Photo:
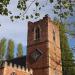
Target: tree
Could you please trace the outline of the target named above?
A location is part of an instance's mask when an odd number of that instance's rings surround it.
[[[17,56],[19,57],[23,56],[23,47],[21,43],[19,43],[17,49],[18,51]]]
[[[72,1],[74,0],[46,0],[44,1],[45,3],[41,5],[40,2],[42,1],[38,0],[39,1],[35,0],[18,0],[18,3],[16,5],[19,10],[21,10],[20,15],[15,15],[14,17],[12,16],[10,17],[11,19],[14,18],[18,19],[19,18],[22,16],[24,16],[32,5],[35,3],[35,9],[33,9],[31,10],[35,11],[35,16],[39,17],[37,16],[41,15],[39,14],[39,10],[41,10],[42,9],[50,3],[50,4],[55,3],[54,8],[54,14],[58,14],[58,16],[61,16],[63,18],[67,17],[69,15],[73,15],[72,10],[73,12],[73,5],[74,5]],[[0,10],[0,14],[3,15],[8,15],[13,13],[10,11],[9,10],[7,7],[10,3],[11,0],[0,0],[0,8],[1,6]],[[64,11],[60,13],[59,14],[59,10],[62,11],[61,8],[65,10],[67,11],[65,11]],[[30,2],[30,4],[28,7],[27,4],[25,3]],[[30,17],[33,18],[33,14],[32,13]],[[28,19],[28,17],[26,14],[26,19]],[[22,15],[23,10],[24,12]],[[58,2],[55,2],[56,1]],[[66,9],[67,9],[68,10],[66,10]]]
[[[32,18],[36,19],[41,15],[40,11],[43,9],[45,9],[43,8],[50,4],[51,5],[54,3],[52,11],[53,11],[55,15],[57,15],[60,20],[62,21],[62,19],[66,19],[65,20],[69,17],[74,15],[74,9],[75,5],[74,7],[75,3],[74,5],[75,1],[73,0],[44,0],[44,2],[43,4],[43,0],[23,0],[18,0],[18,3],[16,5],[17,9],[21,10],[20,11],[18,15],[13,15],[13,14],[12,10],[9,10],[7,6],[10,4],[11,0],[0,0],[0,13],[1,15],[5,15],[8,16],[9,15],[12,22],[16,19],[23,19],[21,20]],[[33,4],[35,5],[35,8],[31,10],[33,10],[33,13],[30,13],[28,16],[27,13],[28,11]],[[69,30],[68,32],[71,36],[71,34],[74,35],[75,35],[75,30],[74,32],[75,29],[71,31]],[[73,24],[74,26],[75,28],[75,23]],[[29,6],[26,4],[29,3]],[[71,22],[70,25],[72,26]],[[42,5],[41,2],[41,1],[42,1]],[[45,13],[48,14],[50,13]],[[65,24],[68,25],[70,24]],[[48,10],[50,10],[49,8]]]
[[[20,12],[18,15],[13,15],[13,12],[10,11],[7,6],[10,4],[11,0],[0,0],[0,13],[1,15],[5,15],[8,16],[9,14],[11,21],[14,21],[16,19],[23,19],[21,20],[32,18],[36,19],[41,15],[40,11],[43,9],[45,9],[43,8],[50,4],[51,6],[54,2],[53,9],[54,14],[55,14],[59,17],[60,21],[61,19],[65,19],[69,17],[69,16],[73,16],[74,14],[74,3],[75,1],[73,0],[45,0],[44,3],[40,4],[42,3],[40,2],[44,0],[18,0],[18,4],[17,2],[16,6],[18,10],[19,8]],[[33,4],[35,4],[35,8],[31,10],[33,10],[33,13],[31,13],[28,15],[27,16],[27,12],[29,9]],[[27,3],[29,3],[29,6],[27,6]],[[73,33],[72,33],[73,35],[75,34]],[[50,13],[45,13],[48,14]],[[75,24],[74,25],[75,27]]]
[[[0,59],[4,59],[3,58],[5,54],[6,48],[6,39],[4,37],[2,40],[1,38],[0,45]]]
[[[65,33],[66,32],[64,26],[62,24],[60,27],[60,43],[61,47],[62,59],[62,64],[63,66],[62,67],[63,71],[63,75],[75,75],[75,73],[74,72],[75,70],[73,68],[74,63],[73,59],[73,55],[72,51],[69,46],[68,39]],[[73,70],[74,70],[74,71],[73,71]]]
[[[0,14],[3,15],[9,15],[10,13],[10,17],[13,22],[14,19],[18,19],[23,18],[21,19],[27,18],[25,19],[33,18],[35,15],[35,19],[39,17],[41,13],[39,11],[43,9],[45,9],[43,8],[49,4],[51,4],[55,3],[54,5],[53,12],[54,10],[54,14],[56,14],[59,18],[60,22],[63,22],[62,19],[65,19],[69,17],[69,16],[73,16],[74,12],[73,9],[74,11],[74,3],[75,1],[73,0],[56,0],[56,3],[55,1],[55,0],[44,0],[46,2],[43,4],[44,3],[40,4],[40,2],[41,0],[18,0],[17,7],[20,11],[21,10],[20,14],[18,15],[13,15],[11,11],[8,10],[7,5],[9,5],[9,2],[12,0],[0,0]],[[61,48],[64,49],[64,50],[62,50],[63,52],[62,53],[64,60],[65,58],[66,57],[68,59],[72,59],[72,53],[70,49],[69,50],[68,42],[66,34],[63,33],[63,35],[60,35],[61,39],[61,43],[64,45],[61,45]],[[34,3],[35,5],[35,9],[31,9],[35,12],[29,15],[26,14],[29,9]],[[26,2],[29,2],[30,1],[30,3],[28,7],[27,6]],[[65,51],[66,51],[67,54],[65,54]],[[66,48],[65,49],[64,48],[66,45]],[[75,35],[75,31],[74,34],[72,33],[74,35]],[[68,55],[68,56],[65,55],[69,54]],[[71,23],[70,25],[72,26]],[[65,27],[61,27],[64,28],[65,28]],[[61,38],[64,37],[63,39]],[[65,61],[62,62],[64,63]],[[43,2],[43,0],[41,1]],[[62,25],[64,26],[64,24]],[[68,25],[67,23],[66,25]],[[69,30],[68,32],[70,32]],[[74,25],[75,27],[75,24]],[[63,30],[64,32],[64,29]]]
[[[14,44],[13,40],[9,40],[8,42],[7,53],[6,58],[10,60],[10,59],[14,58]]]
[[[9,4],[10,0],[0,0],[0,14],[3,15],[8,15],[8,11],[7,6]]]
[[[60,31],[60,44],[61,48],[62,62],[62,67],[63,75],[75,75],[75,67],[74,69],[75,66],[74,61],[73,57],[74,59],[72,51],[69,46],[68,39],[66,34],[67,30],[65,28],[63,24],[58,21],[56,21],[54,20],[55,25],[57,25],[59,27]]]

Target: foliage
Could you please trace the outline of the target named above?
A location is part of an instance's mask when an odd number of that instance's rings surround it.
[[[68,0],[58,0],[54,7],[54,14],[56,14],[62,18],[67,18],[69,16],[73,16],[73,4]]]
[[[60,20],[62,21],[62,19],[67,19],[69,17],[74,15],[74,4],[73,0],[45,0],[44,1],[44,3],[42,2],[42,5],[41,2],[42,1],[43,1],[43,0],[23,0],[18,0],[18,4],[17,2],[16,6],[18,10],[19,8],[20,12],[18,15],[13,15],[13,12],[8,10],[10,9],[7,8],[7,7],[10,3],[11,0],[0,0],[0,14],[3,15],[7,15],[5,16],[9,15],[12,22],[16,19],[23,19],[21,20],[28,19],[32,19],[30,18],[37,19],[39,16],[40,18],[41,13],[39,12],[46,7],[48,5],[49,7],[49,3],[51,6],[53,3],[53,9],[52,9],[55,15],[57,15]],[[30,8],[34,3],[34,7],[36,8],[32,9],[33,11],[34,12],[27,15],[27,11],[31,9]],[[74,37],[75,33],[75,30],[74,32],[75,29],[71,31],[68,31],[68,32],[71,36],[71,33]],[[30,3],[29,6],[27,5],[28,1]],[[45,13],[48,14],[50,13]],[[70,25],[72,26],[71,23]],[[48,10],[50,10],[49,8]],[[74,26],[75,27],[75,23]]]
[[[6,55],[7,59],[11,59],[14,58],[14,44],[13,40],[9,40],[8,42],[7,53],[7,57]]]
[[[72,51],[69,46],[68,39],[66,33],[65,25],[61,23],[58,21],[54,21],[55,24],[59,27],[60,31],[60,43],[62,56],[62,65],[63,75],[75,75],[75,71],[74,73],[75,69],[74,66],[75,66],[73,58],[73,54]]]
[[[21,43],[19,43],[17,49],[18,51],[17,56],[19,57],[23,56],[23,47]]]
[[[62,63],[63,67],[62,65],[63,71],[63,75],[71,75],[75,75],[75,74],[73,70],[74,70],[72,66],[73,64],[74,66],[73,55],[72,51],[71,51],[69,46],[68,39],[65,33],[65,29],[64,25],[61,25],[60,28],[60,42],[62,55]],[[74,74],[73,74],[73,73],[74,73]]]
[[[21,10],[25,11],[26,7],[26,1],[28,0],[19,0],[18,3],[17,8]]]
[[[0,55],[1,57],[0,58],[2,59],[5,53],[6,49],[6,39],[4,37],[2,40],[1,38],[0,45]]]
[[[73,55],[72,51],[69,46],[68,39],[65,33],[65,29],[64,25],[60,25],[60,42],[62,55],[62,63],[63,67],[62,65],[63,71],[63,75],[75,75],[75,73],[74,70],[75,72],[73,65],[74,67]]]
[[[7,6],[8,5],[10,0],[0,0],[0,14],[3,15],[8,15],[8,11]]]
[[[15,17],[15,19],[18,19],[25,15],[33,3],[35,3],[35,6],[36,8],[35,9],[32,9],[33,11],[35,11],[35,15],[34,14],[31,14],[30,18],[33,18],[33,16],[36,16],[36,18],[40,16],[39,10],[43,9],[44,7],[47,6],[49,3],[52,4],[52,3],[55,3],[53,11],[54,11],[54,14],[57,14],[59,16],[63,18],[67,18],[68,17],[68,15],[70,15],[73,16],[73,4],[71,3],[72,2],[71,0],[45,0],[45,4],[43,4],[41,5],[39,0],[38,1],[37,0],[18,0],[18,3],[16,4],[17,8],[22,11],[20,14],[20,15],[16,15],[14,16],[12,15],[12,12],[8,10],[7,5],[11,4],[9,3],[11,0],[0,0],[0,13],[1,15],[8,15],[8,14],[11,14],[11,17],[10,17],[12,19],[12,22]],[[25,3],[30,2],[30,5],[28,7],[27,4]],[[23,15],[21,15],[24,10],[25,13]],[[26,19],[30,19],[28,18],[29,16],[28,17],[26,16]],[[57,1],[56,3],[55,1]],[[62,11],[64,11],[62,12]],[[12,17],[13,16],[13,17]]]

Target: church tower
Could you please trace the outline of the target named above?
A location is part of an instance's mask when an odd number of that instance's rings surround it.
[[[28,22],[28,33],[27,48],[27,63],[28,67],[33,69],[33,75],[62,75],[62,71],[61,60],[61,53],[60,44],[59,29],[56,25],[54,25],[50,18],[46,15],[44,18],[36,22]]]

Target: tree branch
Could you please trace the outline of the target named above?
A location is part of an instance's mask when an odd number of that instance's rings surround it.
[[[32,1],[26,10],[23,15],[25,15],[31,6],[36,0],[35,0],[33,1]]]

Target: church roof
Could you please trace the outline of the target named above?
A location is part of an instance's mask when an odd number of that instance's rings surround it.
[[[9,60],[5,60],[9,63],[7,64],[12,63],[14,66],[14,64],[26,67],[26,56],[21,56],[23,57],[19,57]]]

